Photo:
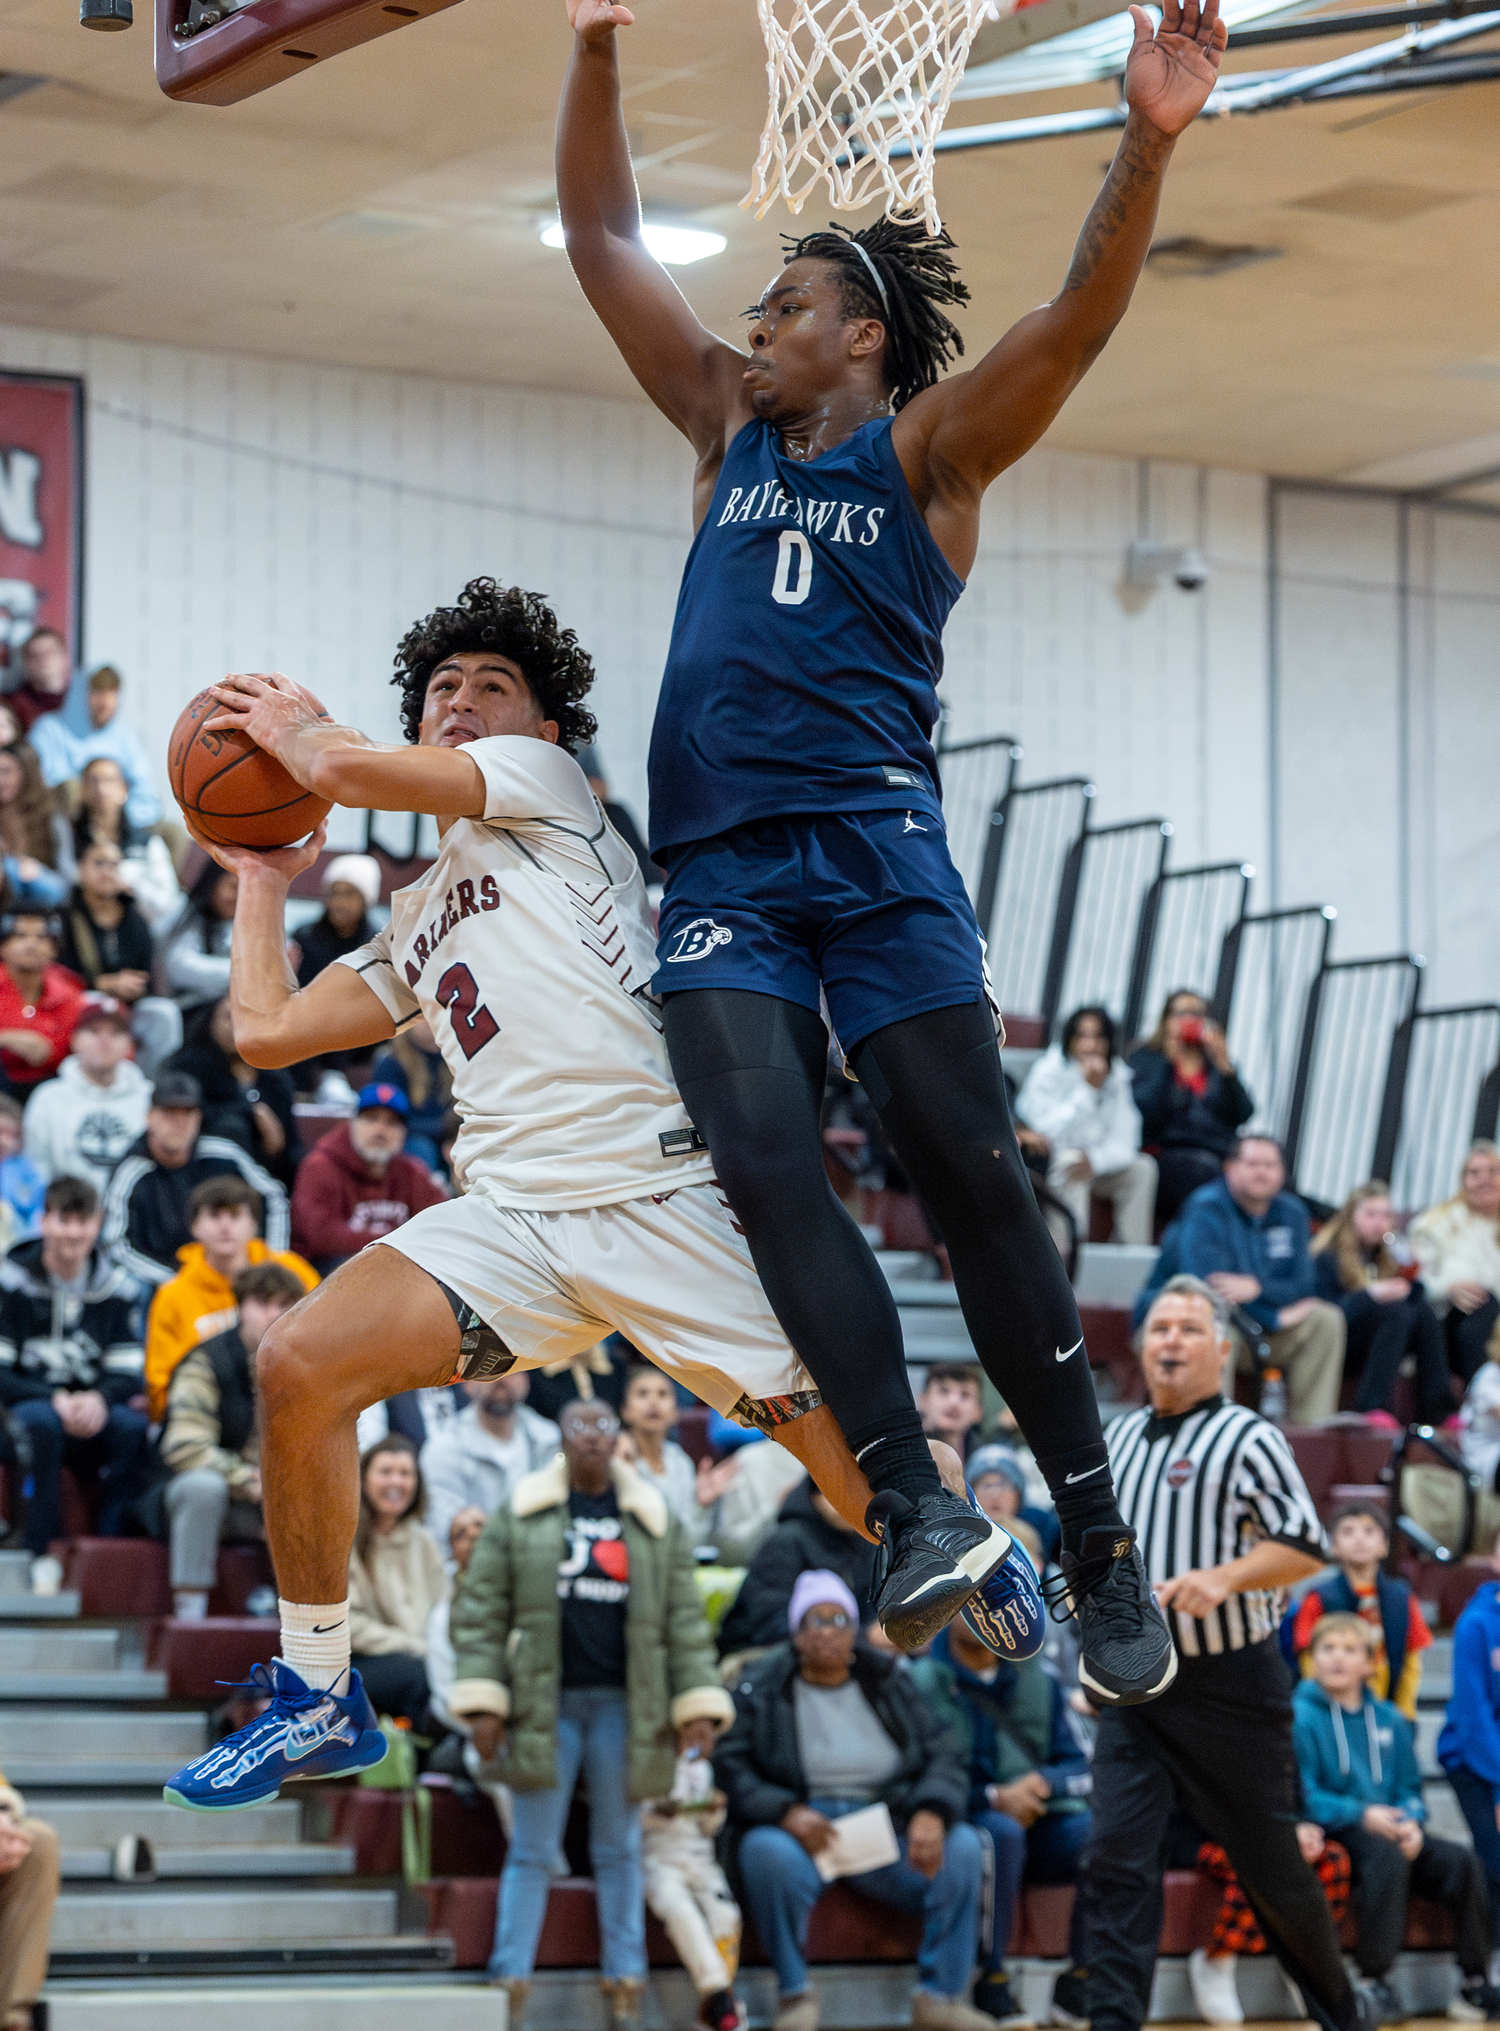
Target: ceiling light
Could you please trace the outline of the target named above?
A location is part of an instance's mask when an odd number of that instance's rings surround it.
[[[648,251],[664,265],[688,265],[722,252],[728,243],[725,236],[714,231],[648,222],[642,225],[642,237]],[[561,249],[566,245],[561,221],[554,220],[543,226],[540,237],[546,246]]]

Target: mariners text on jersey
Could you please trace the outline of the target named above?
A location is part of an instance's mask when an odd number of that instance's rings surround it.
[[[1324,1547],[1320,1520],[1283,1433],[1251,1410],[1216,1397],[1182,1415],[1160,1418],[1148,1407],[1121,1416],[1108,1427],[1108,1449],[1122,1516],[1137,1532],[1148,1577],[1153,1584],[1241,1557],[1259,1540],[1274,1539],[1319,1557]],[[1281,1594],[1273,1589],[1234,1594],[1208,1619],[1169,1610],[1167,1618],[1182,1656],[1214,1655],[1271,1637],[1279,1620]]]
[[[484,1193],[499,1205],[545,1211],[609,1205],[704,1181],[713,1173],[671,1079],[657,1005],[648,992],[656,957],[646,894],[635,857],[606,822],[576,761],[559,747],[531,737],[495,736],[466,746],[485,780],[485,817],[453,823],[426,878],[392,895],[390,924],[374,940],[338,962],[357,970],[399,1027],[425,1016],[453,1078],[453,1099],[462,1123],[454,1154],[454,1173],[465,1191]]]

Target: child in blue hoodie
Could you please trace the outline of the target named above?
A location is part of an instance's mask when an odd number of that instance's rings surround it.
[[[1461,1613],[1454,1630],[1451,1696],[1446,1721],[1437,1745],[1437,1758],[1450,1778],[1487,1877],[1492,1909],[1500,1910],[1500,1708],[1500,1586],[1491,1581],[1479,1588]],[[1500,1542],[1497,1538],[1493,1560],[1500,1566]]]
[[[1408,2015],[1386,1979],[1404,1939],[1409,1896],[1413,1891],[1449,1909],[1455,1924],[1461,1985],[1447,2008],[1450,2019],[1474,2024],[1500,2015],[1500,1993],[1487,1983],[1491,1936],[1483,1872],[1473,1851],[1424,1832],[1425,1810],[1411,1724],[1391,1703],[1373,1698],[1366,1685],[1372,1662],[1371,1630],[1359,1616],[1335,1612],[1318,1622],[1309,1645],[1313,1672],[1295,1694],[1293,1738],[1308,1815],[1347,1850],[1351,1859],[1358,1938],[1354,1957],[1381,2024],[1403,2023]]]

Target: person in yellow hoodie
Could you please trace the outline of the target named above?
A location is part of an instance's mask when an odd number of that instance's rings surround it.
[[[59,1893],[59,1838],[50,1826],[28,1817],[23,1797],[8,1785],[0,1772],[0,2026],[5,2031],[32,2031],[33,2009],[46,1972],[53,1911]]]
[[[193,1189],[187,1203],[187,1223],[194,1240],[178,1252],[179,1272],[156,1290],[148,1314],[145,1348],[145,1379],[151,1416],[159,1421],[165,1413],[168,1386],[175,1368],[196,1345],[234,1325],[237,1318],[233,1281],[244,1269],[268,1260],[284,1265],[310,1290],[320,1281],[312,1266],[294,1252],[273,1250],[256,1234],[263,1210],[260,1196],[243,1178],[231,1173],[207,1179]]]

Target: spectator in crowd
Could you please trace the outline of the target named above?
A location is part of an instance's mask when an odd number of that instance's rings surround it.
[[[6,704],[24,735],[41,715],[57,711],[66,700],[73,673],[71,657],[67,643],[58,630],[44,625],[34,630],[22,646],[20,659],[22,672],[21,682],[6,694]]]
[[[783,1501],[777,1525],[757,1551],[718,1632],[718,1647],[723,1657],[784,1642],[788,1609],[800,1577],[809,1570],[832,1571],[851,1593],[861,1624],[872,1620],[875,1547],[845,1521],[809,1479],[796,1483]]]
[[[399,1086],[409,1100],[406,1151],[437,1173],[444,1170],[441,1146],[446,1120],[452,1106],[452,1079],[426,1021],[419,1020],[405,1027],[375,1062],[372,1077],[376,1084]]]
[[[6,1249],[16,1241],[29,1238],[38,1232],[47,1179],[23,1149],[24,1115],[21,1106],[8,1095],[0,1094],[0,1230],[7,1236]]]
[[[1443,1319],[1450,1367],[1467,1386],[1486,1357],[1485,1350],[1500,1317],[1500,1151],[1492,1141],[1474,1142],[1464,1164],[1458,1193],[1451,1199],[1422,1213],[1411,1225],[1408,1235],[1430,1299]]]
[[[1487,1974],[1492,1943],[1484,1874],[1474,1850],[1425,1832],[1426,1812],[1411,1723],[1394,1706],[1374,1698],[1366,1683],[1371,1651],[1370,1631],[1358,1616],[1332,1614],[1318,1624],[1311,1641],[1312,1676],[1296,1690],[1293,1736],[1308,1816],[1349,1852],[1357,1923],[1356,1962],[1381,2024],[1405,2023],[1407,2013],[1387,1979],[1404,1940],[1409,1897],[1414,1891],[1444,1906],[1454,1919],[1461,1984],[1447,2015],[1472,2024],[1500,2015],[1500,1992],[1490,1986]]]
[[[361,1454],[387,1433],[398,1433],[410,1439],[419,1453],[461,1413],[468,1403],[468,1388],[461,1382],[417,1389],[380,1401],[361,1412],[356,1425],[356,1443]]]
[[[24,1541],[34,1560],[44,1559],[58,1531],[62,1467],[99,1478],[102,1498],[94,1530],[101,1536],[122,1535],[128,1506],[140,1491],[147,1461],[148,1419],[129,1402],[142,1388],[142,1349],[134,1324],[128,1281],[98,1249],[101,1220],[98,1195],[87,1181],[63,1177],[47,1186],[39,1238],[19,1243],[0,1263],[0,1400],[30,1443],[32,1491]]]
[[[60,1883],[60,1843],[54,1828],[28,1816],[23,1797],[0,1776],[0,2024],[8,2031],[40,2031],[42,2019],[36,2005],[48,1965],[51,1925]]]
[[[131,796],[125,772],[114,758],[101,757],[88,763],[79,778],[80,808],[73,827],[74,850],[79,862],[90,847],[113,846],[119,856],[119,882],[155,935],[165,933],[182,906],[182,896],[173,860],[164,839],[130,818]]]
[[[145,1130],[151,1086],[133,1060],[129,1009],[107,993],[92,993],[84,998],[71,1037],[70,1054],[61,1064],[57,1078],[38,1085],[27,1102],[24,1115],[25,1152],[43,1180],[66,1175],[88,1179],[102,1196],[117,1162]]]
[[[1013,1519],[1021,1519],[1033,1529],[1046,1559],[1054,1557],[1060,1545],[1060,1527],[1054,1509],[1027,1504],[1027,1476],[1020,1457],[1007,1445],[992,1443],[977,1447],[970,1455],[965,1468],[968,1483],[982,1511],[1005,1528]]]
[[[300,1141],[294,1110],[295,1094],[292,1080],[285,1070],[254,1068],[241,1058],[235,1046],[231,1007],[228,995],[212,1003],[203,1003],[186,1017],[184,1045],[168,1060],[168,1069],[193,1076],[203,1095],[205,1133],[235,1141],[287,1190],[297,1176]]]
[[[1196,1868],[1223,1885],[1208,1949],[1193,1949],[1188,1960],[1189,1983],[1200,2016],[1211,2025],[1240,2025],[1245,2020],[1235,1981],[1239,1956],[1263,1957],[1269,1950],[1257,1919],[1225,1850],[1214,1842],[1202,1842],[1196,1853]],[[1296,1829],[1299,1850],[1319,1878],[1334,1926],[1341,1926],[1349,1905],[1351,1867],[1347,1849],[1326,1838],[1320,1826],[1302,1819]]]
[[[269,1326],[305,1294],[301,1280],[279,1262],[265,1261],[243,1270],[233,1281],[236,1322],[195,1346],[172,1372],[159,1453],[171,1476],[163,1494],[169,1526],[174,1614],[179,1620],[203,1620],[215,1582],[219,1543],[264,1541],[254,1367],[258,1347]]]
[[[1048,1144],[1047,1185],[1070,1211],[1078,1236],[1088,1238],[1091,1200],[1100,1199],[1112,1205],[1115,1240],[1127,1244],[1150,1244],[1158,1174],[1155,1160],[1141,1150],[1142,1127],[1130,1069],[1117,1054],[1115,1023],[1101,1006],[1086,1006],[1069,1015],[1059,1043],[1050,1046],[1032,1065],[1017,1100],[1017,1115]]]
[[[238,878],[209,859],[191,886],[163,951],[163,967],[167,984],[184,1011],[226,996],[229,986],[231,937]]]
[[[620,1426],[613,1410],[597,1400],[570,1402],[561,1414],[562,1456],[526,1478],[486,1526],[449,1616],[458,1676],[449,1699],[488,1764],[508,1739],[508,1781],[514,1792],[513,1836],[502,1877],[490,1974],[508,1993],[512,2031],[520,2031],[550,1885],[550,1875],[580,1771],[588,1770],[590,1848],[597,1894],[604,1992],[615,2031],[635,2031],[646,1972],[639,1802],[667,1794],[675,1776],[671,1730],[693,1719],[727,1720],[734,1709],[714,1670],[712,1642],[698,1601],[689,1546],[661,1493],[613,1453]]]
[[[1394,1217],[1387,1185],[1372,1180],[1354,1189],[1338,1214],[1319,1231],[1312,1244],[1316,1295],[1342,1309],[1346,1323],[1346,1369],[1360,1375],[1353,1408],[1390,1429],[1401,1428],[1391,1409],[1398,1374],[1408,1355],[1414,1359],[1417,1421],[1438,1426],[1454,1415],[1443,1330],[1420,1282],[1404,1277],[1388,1243]]]
[[[1376,1700],[1388,1700],[1414,1724],[1422,1674],[1422,1654],[1434,1640],[1410,1585],[1382,1569],[1389,1552],[1389,1533],[1384,1511],[1370,1501],[1345,1502],[1334,1517],[1330,1538],[1337,1571],[1329,1578],[1319,1578],[1300,1601],[1291,1624],[1292,1648],[1305,1674],[1312,1669],[1312,1633],[1326,1614],[1357,1615],[1366,1626],[1371,1654],[1367,1678]]]
[[[1500,1586],[1492,1579],[1481,1585],[1471,1596],[1457,1620],[1453,1635],[1451,1696],[1436,1753],[1462,1811],[1485,1875],[1491,1914],[1500,1913]],[[1500,1570],[1500,1539],[1492,1543],[1491,1565]]]
[[[207,1179],[237,1173],[258,1195],[264,1210],[266,1245],[273,1254],[286,1249],[289,1236],[287,1201],[281,1188],[232,1139],[202,1134],[202,1089],[191,1075],[168,1070],[154,1081],[144,1133],[118,1162],[105,1197],[104,1241],[122,1267],[148,1287],[163,1284],[177,1273],[179,1250],[191,1241],[189,1202],[196,1187]]]
[[[205,1177],[188,1195],[184,1219],[191,1240],[178,1251],[178,1273],[158,1286],[150,1302],[146,1331],[145,1379],[152,1416],[162,1416],[171,1375],[186,1354],[202,1340],[236,1323],[235,1280],[251,1267],[270,1261],[288,1269],[307,1290],[320,1281],[311,1266],[294,1253],[272,1249],[257,1233],[263,1214],[263,1198],[244,1176],[228,1171]]]
[[[775,2031],[816,2031],[820,2012],[804,1960],[808,1921],[826,1885],[815,1860],[836,1838],[837,1820],[867,1805],[885,1804],[897,1835],[900,1860],[847,1879],[872,1899],[924,1916],[912,2017],[916,2031],[992,2031],[992,2020],[965,2003],[976,1960],[983,1859],[978,1836],[965,1820],[969,1783],[950,1730],[895,1659],[859,1644],[860,1608],[836,1572],[808,1571],[801,1576],[782,1623],[792,1633],[743,1671],[733,1687],[737,1717],[714,1762],[728,1801],[730,1853],[754,1927],[776,1970],[780,1994]]]
[[[977,1439],[983,1413],[982,1385],[983,1371],[976,1363],[935,1363],[926,1370],[923,1387],[916,1403],[925,1435],[950,1445],[962,1461]]]
[[[66,1054],[85,992],[81,983],[58,962],[59,926],[56,918],[41,910],[17,908],[0,913],[0,1089],[23,1103],[38,1083],[55,1075]]]
[[[725,1820],[725,1795],[715,1789],[711,1757],[726,1719],[696,1718],[675,1728],[677,1763],[670,1793],[646,1805],[643,1817],[643,1866],[647,1907],[660,1919],[700,1998],[696,2025],[703,2031],[742,2031],[747,2018],[733,1991],[742,1929],[741,1915],[716,1856],[714,1840]]]
[[[619,1445],[620,1455],[659,1488],[693,1546],[710,1542],[713,1508],[699,1501],[699,1473],[696,1464],[670,1434],[677,1421],[679,1407],[675,1387],[661,1370],[639,1361],[628,1368],[620,1414],[623,1429]]]
[[[1075,1727],[1064,1690],[1037,1656],[1019,1664],[997,1657],[957,1618],[934,1641],[930,1654],[912,1664],[912,1680],[937,1716],[950,1728],[968,1776],[967,1818],[991,1844],[994,1892],[980,1944],[981,1974],[973,1996],[978,2008],[1001,2024],[1029,2024],[1010,1988],[1003,1962],[1023,1884],[1074,1883],[1090,1831],[1088,1800],[1093,1786],[1087,1754]],[[1081,1907],[1075,1899],[1071,1959],[1081,1965],[1085,1951],[1080,1932]]]
[[[61,919],[60,961],[90,988],[131,1006],[149,993],[154,950],[150,929],[122,882],[120,849],[107,841],[85,845],[78,861],[78,881]]]
[[[450,1587],[443,1560],[422,1522],[427,1502],[416,1447],[402,1435],[392,1434],[372,1447],[360,1460],[360,1518],[349,1563],[349,1618],[353,1668],[359,1672],[376,1712],[406,1719],[420,1734],[427,1719],[430,1691],[426,1670],[427,1628],[434,1609],[449,1597]]]
[[[1236,1144],[1217,1181],[1199,1188],[1184,1207],[1174,1232],[1165,1238],[1156,1270],[1136,1310],[1149,1301],[1169,1273],[1197,1276],[1256,1324],[1268,1343],[1271,1361],[1286,1377],[1291,1422],[1311,1424],[1337,1411],[1344,1347],[1345,1319],[1339,1307],[1313,1295],[1315,1282],[1306,1209],[1300,1199],[1285,1189],[1285,1167],[1279,1145],[1270,1138],[1248,1134]],[[1238,1324],[1232,1331],[1237,1360],[1242,1367],[1253,1366],[1252,1351]]]
[[[76,872],[71,833],[66,820],[55,808],[32,750],[24,743],[10,749],[0,749],[0,845],[3,849],[3,869],[13,905],[50,911],[66,899]]]
[[[806,1478],[806,1471],[790,1452],[757,1432],[750,1435],[752,1443],[739,1444],[715,1465],[711,1479],[704,1477],[706,1490],[717,1495],[712,1538],[723,1564],[747,1568],[777,1526],[780,1509],[789,1492]]]
[[[376,933],[369,913],[380,901],[381,869],[372,855],[351,853],[335,856],[324,868],[322,876],[323,915],[295,932],[297,982],[304,988],[331,963],[356,951]]]
[[[1234,1147],[1236,1132],[1251,1116],[1255,1106],[1232,1065],[1222,1029],[1209,1015],[1205,998],[1187,989],[1169,994],[1155,1033],[1128,1057],[1135,1102],[1140,1114],[1143,1146],[1157,1161],[1155,1216],[1158,1228],[1166,1226],[1197,1187],[1214,1180]]]
[[[448,1421],[422,1446],[421,1464],[428,1495],[427,1525],[438,1545],[448,1545],[457,1515],[472,1508],[487,1518],[509,1500],[523,1479],[554,1459],[562,1439],[557,1425],[528,1408],[529,1375],[513,1371],[468,1385],[468,1405]]]
[[[1091,2020],[1095,2031],[1139,2031],[1148,2016],[1162,1917],[1162,1873],[1173,1816],[1184,1808],[1227,1854],[1251,1900],[1273,1951],[1325,2027],[1353,2031],[1362,2023],[1322,1890],[1295,1837],[1301,1810],[1289,1725],[1288,1677],[1275,1635],[1280,1590],[1321,1567],[1322,1526],[1283,1433],[1220,1393],[1230,1340],[1226,1301],[1197,1277],[1177,1276],[1158,1294],[1145,1321],[1141,1358],[1150,1401],[1110,1423],[1107,1443],[1125,1522],[1138,1537],[1150,1581],[1173,1633],[1176,1679],[1149,1704],[1107,1709],[1100,1715],[1093,1767],[1092,1833],[1082,1872],[1087,1969],[1069,1968],[1054,1989],[1054,2012]]]
[[[326,1275],[369,1243],[381,1239],[422,1209],[441,1202],[446,1196],[426,1166],[404,1152],[409,1102],[400,1086],[371,1083],[360,1091],[355,1117],[321,1137],[300,1164],[292,1197],[292,1230],[297,1247]]]
[[[449,1625],[452,1595],[433,1607],[426,1631],[426,1665],[431,1713],[446,1729],[460,1729],[447,1702],[455,1680],[455,1664]],[[465,1576],[488,1517],[475,1505],[460,1510],[451,1521],[446,1540],[447,1564],[455,1590]],[[495,1798],[508,1841],[510,1821],[510,1796],[508,1788],[486,1777],[472,1744],[465,1738],[462,1759],[471,1776]],[[431,1531],[431,1510],[429,1505],[428,1526]],[[424,1465],[423,1478],[430,1492]]]
[[[163,818],[151,761],[143,742],[121,717],[122,679],[110,665],[94,669],[87,681],[85,710],[88,729],[82,730],[74,726],[76,685],[60,715],[74,731],[80,766],[84,774],[96,758],[114,761],[129,788],[124,812],[129,825],[138,832],[155,825]]]

